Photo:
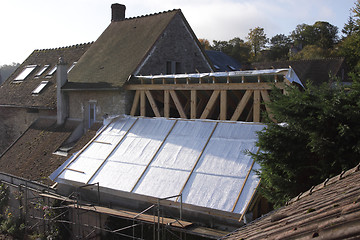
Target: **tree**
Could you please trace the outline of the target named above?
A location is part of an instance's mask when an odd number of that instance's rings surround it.
[[[208,40],[206,39],[199,39],[199,41],[200,43],[203,48],[203,49],[208,50],[212,49],[211,48],[211,46]]]
[[[262,150],[256,154],[251,154],[261,167],[260,176],[262,180],[261,191],[266,198],[277,206],[281,206],[288,200],[307,190],[312,186],[320,183],[326,179],[354,166],[359,163],[360,155],[360,110],[360,86],[359,81],[355,81],[348,91],[339,84],[326,83],[319,87],[314,87],[309,83],[304,91],[294,87],[288,87],[286,96],[278,89],[273,90],[271,96],[272,101],[269,105],[271,112],[277,121],[284,124],[278,124],[271,122],[267,123],[267,128],[263,131],[258,133],[258,140],[257,145]]]
[[[317,21],[312,25],[303,24],[297,25],[296,29],[292,32],[290,36],[296,46],[306,47],[306,45],[315,45],[324,49],[328,49],[333,47],[338,40],[338,28],[330,23],[321,21]]]
[[[250,45],[243,40],[238,37],[236,37],[228,41],[218,41],[214,40],[212,45],[211,47],[212,49],[217,51],[221,51],[237,60],[241,63],[245,63],[249,62],[251,49]]]
[[[289,49],[291,45],[291,39],[283,34],[277,34],[270,39],[270,58],[272,61],[277,60],[287,60],[288,58]]]
[[[360,46],[360,0],[355,3],[355,6],[351,9],[355,16],[350,15],[349,20],[347,24],[346,23],[342,32],[346,34],[346,37],[340,43],[338,47],[338,55],[346,57],[345,58],[350,71],[356,73],[360,73],[360,48],[357,46]]]
[[[256,58],[256,57],[260,51],[261,50],[265,47],[268,40],[264,31],[264,28],[258,27],[257,27],[253,29],[250,29],[250,32],[248,34],[247,38],[249,43],[251,47],[251,51],[252,51],[254,57]]]

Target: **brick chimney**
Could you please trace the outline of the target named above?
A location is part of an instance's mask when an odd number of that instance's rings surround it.
[[[121,4],[116,3],[111,5],[112,13],[112,17],[111,21],[114,22],[121,21],[125,19],[125,14],[126,6]]]

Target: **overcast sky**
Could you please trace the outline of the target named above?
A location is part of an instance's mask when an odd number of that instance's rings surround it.
[[[340,32],[350,13],[350,9],[354,6],[355,0],[150,0],[123,0],[116,2],[126,5],[126,18],[175,9],[181,9],[198,38],[205,38],[212,42],[212,40],[229,40],[235,37],[245,38],[250,29],[259,26],[264,28],[268,38],[281,33],[287,35],[300,23],[312,24],[317,21],[326,21],[338,27]],[[111,17],[111,4],[117,1],[111,0],[0,0],[0,11],[1,40],[0,49],[0,65],[15,62],[21,63],[30,55],[33,50],[60,47],[89,42],[96,40],[109,24]]]

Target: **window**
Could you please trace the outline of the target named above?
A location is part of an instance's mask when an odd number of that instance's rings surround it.
[[[179,62],[171,61],[167,61],[166,64],[166,74],[176,74],[181,73],[181,63]]]
[[[96,118],[96,101],[89,101],[89,128],[91,127],[94,122],[95,124]]]
[[[236,68],[230,65],[227,65],[230,70],[235,71],[236,69]]]
[[[51,78],[53,74],[54,74],[57,69],[57,66],[55,66],[47,73],[46,77],[49,78]]]
[[[25,67],[24,67],[23,71],[13,80],[15,81],[21,81],[25,80],[25,78],[38,66],[36,65],[29,65]]]
[[[35,90],[32,91],[32,94],[39,94],[45,87],[49,82],[50,81],[42,81]]]
[[[77,63],[78,62],[74,62],[69,68],[67,72],[68,73],[74,68]]]
[[[220,70],[220,67],[219,66],[214,64],[214,68],[217,70]]]
[[[35,76],[35,77],[39,77],[40,76],[48,69],[49,65],[44,65],[44,67],[39,70],[41,71],[38,71],[36,75]]]

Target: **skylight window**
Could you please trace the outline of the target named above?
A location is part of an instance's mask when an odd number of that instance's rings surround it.
[[[32,94],[39,94],[45,87],[49,82],[50,81],[42,81],[35,90],[32,91]]]
[[[44,65],[44,67],[39,70],[41,71],[37,71],[39,72],[35,75],[35,77],[39,77],[40,76],[47,70],[50,65]]]
[[[57,70],[57,66],[55,66],[47,73],[46,77],[48,78],[52,77],[52,76],[55,72]]]
[[[230,70],[235,71],[236,69],[236,68],[230,65],[227,65]]]
[[[214,64],[214,68],[217,70],[220,70],[220,67],[219,66]]]
[[[24,67],[23,71],[13,80],[15,81],[21,81],[25,80],[25,78],[38,66],[36,65],[29,65],[25,67]]]
[[[67,72],[68,73],[74,68],[77,63],[78,62],[74,62],[69,68]]]

